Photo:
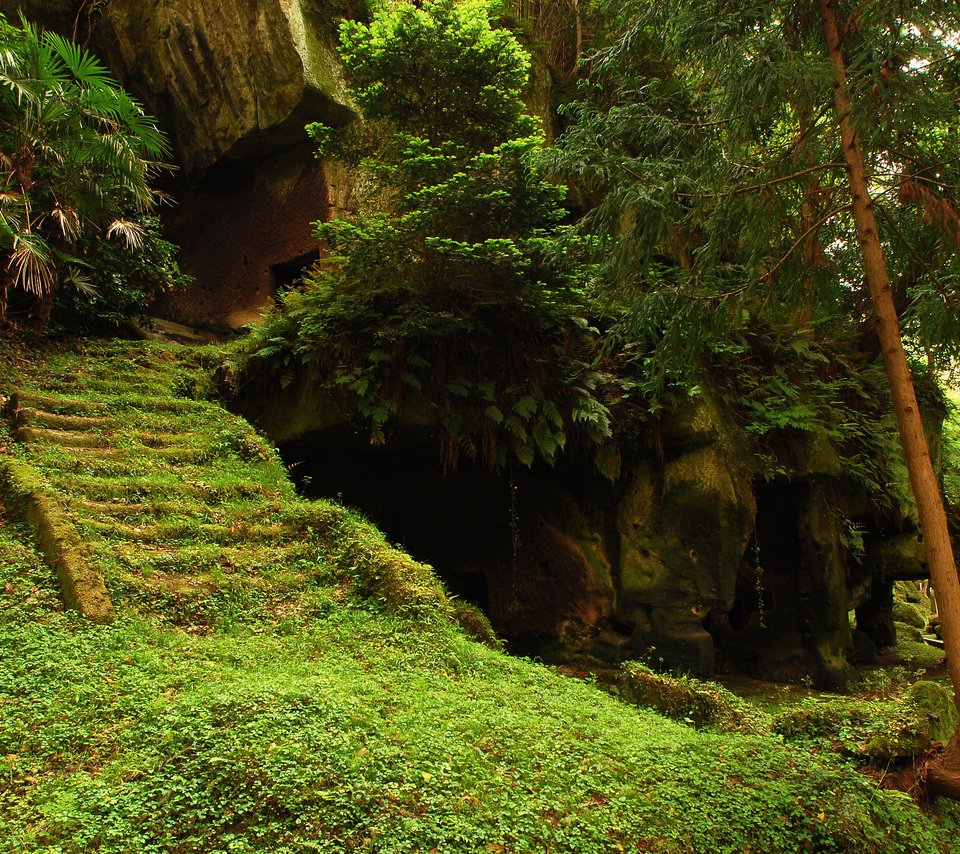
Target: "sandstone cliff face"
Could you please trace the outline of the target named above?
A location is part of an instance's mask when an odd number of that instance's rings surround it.
[[[189,172],[205,169],[225,158],[239,160],[263,156],[304,141],[304,124],[314,120],[336,125],[350,120],[335,49],[336,22],[316,1],[296,0],[111,0],[98,24],[96,42],[117,74],[144,100],[174,138],[183,167]]]
[[[316,161],[303,126],[312,120],[340,126],[351,119],[336,51],[337,15],[321,0],[112,0],[95,26],[94,43],[124,84],[141,99],[171,137],[181,171],[169,188],[176,205],[164,215],[168,236],[182,247],[181,265],[196,281],[187,291],[168,295],[156,308],[160,315],[199,326],[234,330],[256,319],[272,302],[276,290],[288,283],[320,252],[311,224],[351,205],[352,178],[334,164]]]
[[[860,648],[890,645],[882,627],[892,627],[890,589],[893,580],[924,574],[922,550],[893,547],[902,540],[917,546],[911,535],[892,536],[844,476],[838,457],[825,437],[799,435],[792,473],[767,481],[757,475],[744,437],[706,394],[660,424],[660,452],[624,446],[620,476],[611,483],[587,464],[562,459],[554,469],[543,466],[495,475],[468,464],[449,478],[440,476],[435,449],[437,422],[422,405],[405,408],[389,445],[375,448],[306,369],[292,387],[247,402],[246,412],[278,443],[296,476],[315,494],[340,497],[369,514],[390,536],[433,565],[455,593],[483,607],[497,630],[520,652],[596,667],[632,658],[699,675],[731,671],[788,681],[811,678],[822,687],[843,688],[848,672],[847,653],[854,647],[848,612],[857,608]],[[848,545],[846,513],[863,528],[866,552],[858,557]]]

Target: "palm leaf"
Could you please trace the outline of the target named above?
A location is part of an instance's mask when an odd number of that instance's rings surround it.
[[[56,280],[56,268],[49,245],[43,238],[33,232],[21,232],[13,235],[13,247],[8,264],[15,285],[30,293],[41,295],[48,293],[54,287]]]
[[[119,235],[123,240],[129,250],[142,250],[144,246],[145,232],[143,228],[140,224],[133,221],[121,219],[117,219],[112,222],[107,230],[108,239]]]
[[[47,30],[43,36],[43,41],[49,48],[53,56],[58,58],[76,81],[86,88],[112,90],[112,78],[108,70],[98,59],[78,45],[58,34]]]

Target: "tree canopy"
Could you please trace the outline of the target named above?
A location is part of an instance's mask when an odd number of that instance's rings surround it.
[[[597,238],[608,284],[626,297],[628,337],[655,343],[661,380],[685,372],[692,353],[763,315],[791,328],[806,322],[828,334],[864,320],[869,310],[858,287],[861,275],[840,134],[833,116],[833,76],[815,2],[678,4],[628,2],[617,6],[600,47],[591,55],[581,97],[566,108],[570,127],[547,157],[552,168],[590,190],[596,202],[581,224]],[[912,341],[941,365],[957,355],[958,329],[954,304],[958,268],[956,207],[960,140],[951,128],[958,110],[957,46],[958,8],[952,2],[840,4],[854,121],[867,159],[873,204],[882,225],[891,274]]]

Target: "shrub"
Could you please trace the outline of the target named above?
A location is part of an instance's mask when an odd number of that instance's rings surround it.
[[[106,68],[83,49],[51,31],[41,32],[21,18],[22,27],[11,26],[0,14],[0,150],[4,164],[0,176],[0,258],[9,275],[0,280],[0,323],[5,319],[8,288],[12,288],[32,298],[32,319],[35,326],[45,329],[57,289],[70,264],[92,243],[114,238],[133,250],[143,250],[148,236],[135,217],[152,209],[156,198],[149,187],[166,149],[166,140],[136,102],[110,76]]]
[[[598,337],[585,318],[589,311],[575,275],[575,251],[560,258],[551,239],[560,220],[565,189],[538,178],[529,161],[541,142],[520,98],[530,62],[513,35],[492,25],[487,3],[434,0],[418,8],[403,4],[382,7],[371,23],[345,22],[341,28],[342,49],[353,95],[366,121],[344,134],[322,126],[311,126],[322,152],[358,161],[374,179],[387,211],[317,225],[331,255],[306,275],[304,290],[287,292],[280,308],[253,332],[240,380],[293,376],[305,363],[319,368],[320,388],[340,397],[350,413],[369,428],[372,442],[383,443],[404,405],[426,411],[442,432],[442,463],[452,469],[461,456],[476,457],[491,467],[504,465],[511,456],[528,466],[538,457],[553,463],[573,432],[591,445],[603,442],[611,434],[601,375],[594,367]]]

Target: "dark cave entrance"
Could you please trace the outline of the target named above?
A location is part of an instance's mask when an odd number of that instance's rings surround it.
[[[308,268],[320,258],[319,250],[315,250],[303,254],[295,258],[280,263],[272,264],[270,269],[273,291],[275,297],[283,291],[299,282]]]
[[[806,486],[783,479],[754,482],[757,509],[754,531],[747,546],[737,575],[733,607],[728,613],[710,615],[706,624],[716,643],[718,667],[722,672],[740,672],[758,676],[778,671],[786,678],[796,667],[802,676],[807,667],[796,659],[803,658],[802,616],[804,607],[802,584],[805,548],[801,527],[801,516]]]
[[[472,461],[463,461],[457,471],[445,476],[441,471],[437,447],[426,447],[410,438],[393,437],[389,445],[371,447],[368,437],[347,428],[339,428],[292,442],[280,448],[299,490],[307,496],[331,498],[361,511],[391,540],[417,559],[431,564],[454,595],[474,604],[490,615],[494,609],[488,576],[491,567],[512,561],[514,522],[512,518],[510,481],[507,476],[494,474]]]
[[[302,495],[331,498],[361,511],[394,542],[415,558],[432,565],[451,593],[481,608],[512,651],[559,661],[570,648],[589,641],[610,609],[610,592],[598,587],[591,565],[568,534],[573,495],[581,495],[592,470],[569,463],[554,470],[544,466],[518,472],[492,472],[472,460],[462,460],[456,472],[443,474],[436,437],[422,430],[397,431],[386,446],[372,446],[367,435],[344,425],[305,436],[279,449]],[[598,508],[603,502],[599,499],[586,502]]]

